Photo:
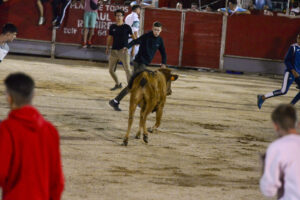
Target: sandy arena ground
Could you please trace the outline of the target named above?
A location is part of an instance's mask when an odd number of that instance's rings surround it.
[[[296,93],[294,85],[286,96],[270,99],[263,106],[260,112],[256,105],[256,94],[268,92],[281,87],[281,76],[233,75],[219,73],[175,70],[181,76],[173,85],[173,95],[168,97],[159,134],[150,134],[148,146],[141,140],[133,139],[137,130],[139,110],[137,110],[133,128],[127,148],[120,145],[127,129],[128,109],[128,95],[121,104],[122,112],[115,112],[108,105],[108,100],[114,97],[119,91],[112,92],[108,89],[114,85],[105,63],[100,63],[32,57],[8,56],[0,65],[0,75],[1,83],[10,72],[21,71],[28,73],[35,79],[37,87],[34,104],[46,118],[55,124],[60,132],[61,140],[61,149],[66,183],[63,200],[172,200],[176,199],[195,200],[259,200],[264,198],[260,193],[258,184],[261,171],[260,166],[259,155],[275,137],[270,120],[270,113],[275,106],[280,103],[289,102]],[[0,118],[4,119],[9,111],[4,96],[0,96]],[[119,67],[118,74],[124,84],[125,80],[124,71]],[[148,126],[154,123],[154,114],[150,114]],[[3,84],[0,84],[0,91],[4,90]]]

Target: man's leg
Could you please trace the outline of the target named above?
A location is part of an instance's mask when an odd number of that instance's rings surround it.
[[[97,14],[96,12],[92,12],[90,13],[90,17],[89,24],[90,22],[89,26],[90,28],[89,32],[88,45],[91,46],[92,44],[92,38],[94,34],[95,25],[96,25]]]
[[[62,5],[61,9],[60,14],[57,19],[56,23],[54,27],[57,28],[59,28],[62,23],[66,13],[66,11],[71,2],[71,0],[62,0]]]
[[[84,15],[84,27],[83,40],[82,47],[85,48],[87,47],[87,41],[89,26],[89,16],[88,12],[85,12]]]
[[[94,34],[94,28],[90,28],[89,31],[88,44],[91,45],[92,43],[92,38]]]
[[[109,101],[109,104],[115,109],[113,110],[120,111],[122,110],[119,107],[120,101],[129,93],[129,89],[127,85],[117,96],[116,98]]]
[[[118,51],[119,57],[123,65],[124,70],[126,74],[127,82],[128,84],[131,76],[130,63],[130,58],[129,54],[125,52],[124,54],[123,50],[120,50]]]
[[[134,61],[133,63],[134,69],[133,75],[134,74],[135,74],[145,70],[146,69],[146,65],[144,64],[138,63]]]
[[[291,104],[295,105],[299,100],[300,98],[300,92],[298,92],[298,93],[293,99],[291,102]]]
[[[280,90],[276,90],[272,92],[268,93],[264,95],[258,95],[257,98],[257,103],[259,110],[266,99],[271,98],[277,96],[285,95],[288,91],[291,85],[294,81],[294,77],[291,72],[286,71],[284,75],[283,83],[282,84],[282,88]]]
[[[52,5],[53,16],[53,20],[52,23],[56,23],[58,16],[58,10],[60,3],[61,0],[53,0]]]
[[[39,26],[44,24],[45,23],[44,12],[43,2],[41,0],[37,0],[37,4],[40,15],[38,24]]]
[[[128,86],[126,87],[118,94],[116,98],[109,101],[109,104],[115,109],[113,110],[120,111],[122,110],[119,107],[120,101],[129,93],[129,89]],[[134,70],[133,74],[137,73],[146,69],[146,65],[137,63],[138,62],[134,62]],[[134,80],[129,80],[132,81]]]
[[[115,71],[115,67],[118,61],[118,51],[116,50],[112,50],[109,58],[109,72],[111,76],[115,82],[115,87],[111,88],[111,90],[114,90],[122,87],[122,86],[119,82],[117,75]]]

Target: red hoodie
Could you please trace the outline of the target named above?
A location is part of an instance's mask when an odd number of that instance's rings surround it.
[[[3,189],[3,200],[60,200],[64,185],[64,184],[59,145],[59,136],[57,131],[51,123],[47,122],[37,110],[33,107],[28,105],[16,110],[12,110],[9,114],[8,119],[1,122],[0,127],[0,185]]]

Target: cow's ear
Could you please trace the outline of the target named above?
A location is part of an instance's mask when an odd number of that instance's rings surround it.
[[[171,75],[171,81],[176,81],[178,79],[178,75]]]

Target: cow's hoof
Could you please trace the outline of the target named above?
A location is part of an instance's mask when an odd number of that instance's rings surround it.
[[[135,138],[136,139],[140,139],[140,135],[136,135]]]
[[[145,143],[148,143],[148,135],[143,135],[143,139]]]
[[[155,128],[151,127],[147,129],[148,132],[156,134],[157,132],[157,128]]]
[[[123,146],[127,146],[128,144],[128,138],[125,138],[123,141]]]

